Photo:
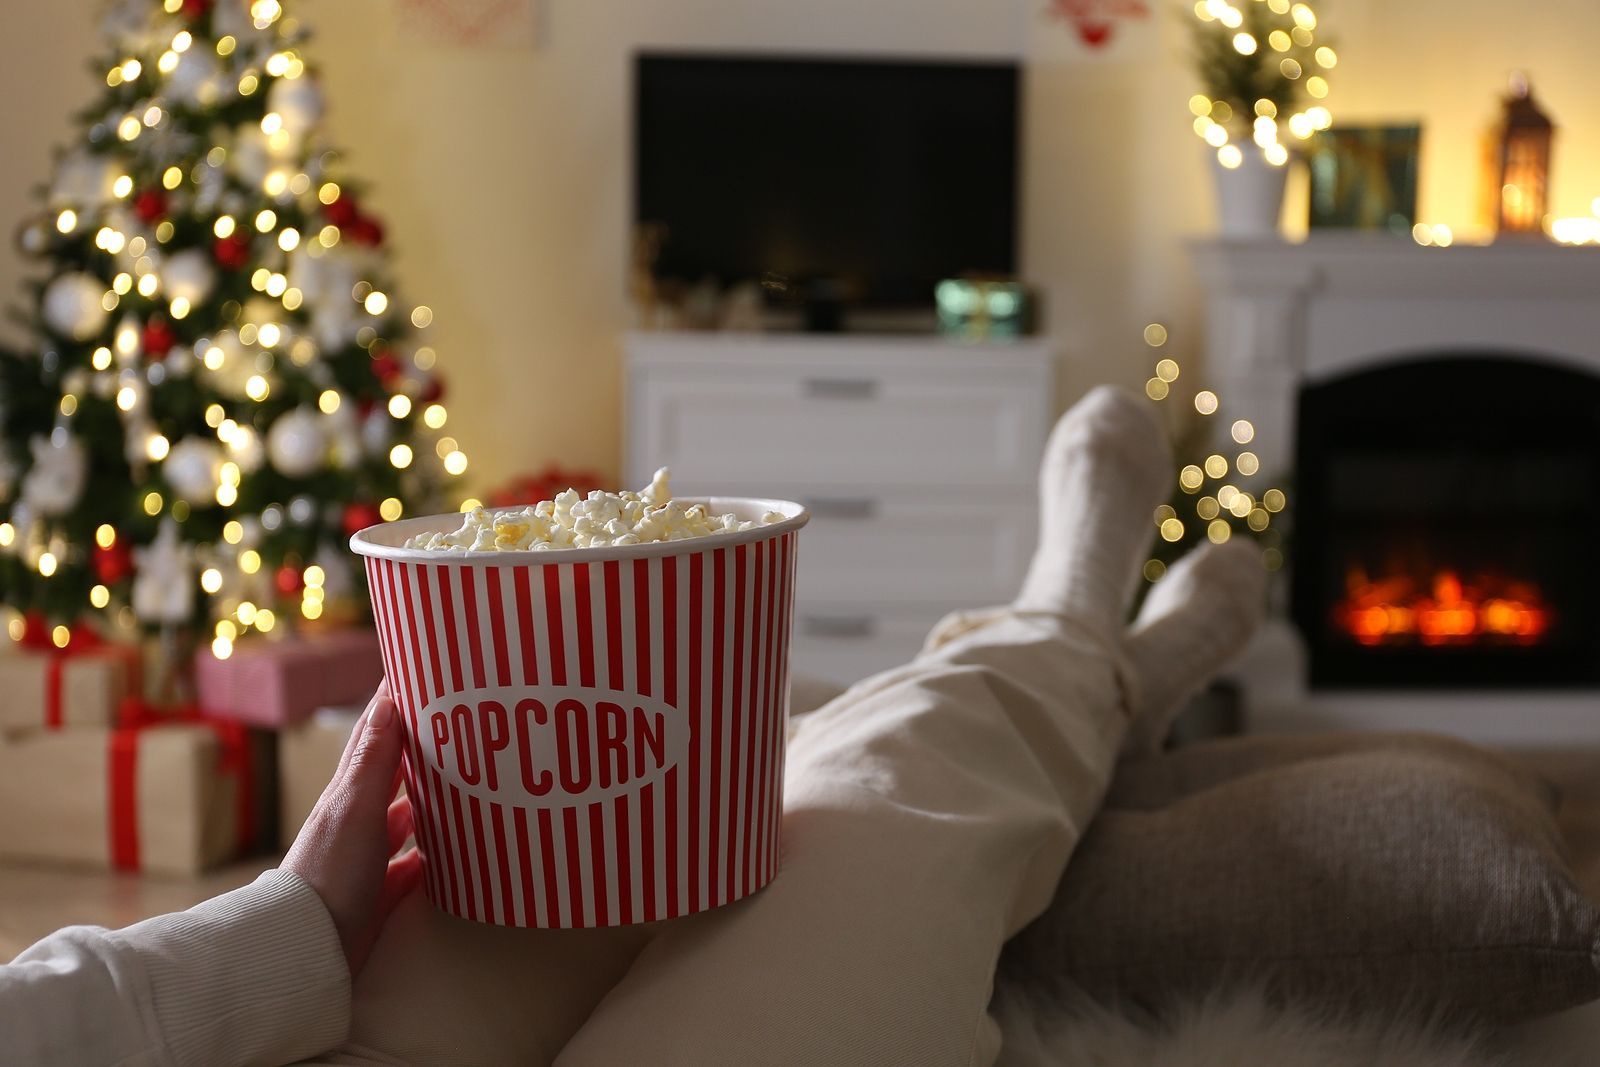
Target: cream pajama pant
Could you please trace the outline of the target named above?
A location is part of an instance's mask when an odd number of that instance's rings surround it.
[[[1127,675],[1113,641],[1084,624],[1048,614],[1004,610],[947,619],[913,663],[864,681],[799,723],[787,757],[782,873],[767,889],[733,905],[656,926],[594,931],[532,931],[479,928],[435,914],[419,894],[395,915],[355,988],[352,1039],[336,1063],[551,1063],[566,1067],[805,1065],[986,1065],[995,1061],[1001,1039],[987,1011],[1000,946],[1048,905],[1065,864],[1103,797],[1127,724]]]

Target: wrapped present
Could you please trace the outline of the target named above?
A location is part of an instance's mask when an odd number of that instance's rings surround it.
[[[138,646],[108,643],[44,649],[20,646],[0,656],[0,690],[6,697],[0,704],[0,731],[73,727],[107,728],[116,724],[123,701],[137,691],[141,674],[141,653]]]
[[[304,720],[320,707],[366,702],[384,675],[377,635],[372,629],[350,629],[279,641],[261,640],[238,642],[228,659],[218,660],[208,649],[196,655],[194,681],[197,700],[208,716],[276,729]]]
[[[258,848],[271,829],[273,811],[266,793],[275,780],[271,760],[271,736],[231,723],[149,720],[139,725],[110,729],[36,730],[0,738],[0,806],[9,814],[0,823],[0,857],[188,876]]]
[[[333,775],[364,705],[320,708],[307,719],[283,730],[278,738],[280,848],[287,850]]]

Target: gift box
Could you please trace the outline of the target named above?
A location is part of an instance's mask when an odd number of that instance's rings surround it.
[[[332,778],[364,705],[320,708],[312,716],[283,730],[278,738],[280,848],[287,850]]]
[[[227,659],[218,659],[207,649],[196,656],[194,680],[197,701],[209,716],[277,730],[301,721],[321,707],[367,702],[384,675],[377,635],[372,629],[350,629],[279,641],[266,640],[240,641]]]
[[[0,656],[0,690],[6,697],[0,704],[0,731],[78,727],[108,728],[117,724],[122,702],[137,691],[141,674],[141,653],[137,645],[99,644],[92,647],[68,650],[16,648]]]
[[[110,729],[36,730],[0,738],[0,809],[8,814],[0,823],[0,857],[187,876],[257,849],[276,821],[267,790],[274,784],[270,736],[230,723],[180,722]]]

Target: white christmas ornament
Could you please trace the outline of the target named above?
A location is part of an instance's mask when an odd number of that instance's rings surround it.
[[[269,428],[267,436],[267,455],[274,469],[287,477],[302,477],[315,471],[322,463],[327,453],[328,445],[318,413],[308,408],[298,408],[279,417]]]
[[[50,191],[48,201],[52,209],[98,207],[112,199],[112,185],[117,174],[113,161],[106,157],[83,151],[75,151],[63,157],[58,165]]]
[[[176,523],[170,518],[163,521],[156,538],[149,546],[134,549],[136,568],[131,597],[132,609],[142,621],[155,623],[181,623],[188,620],[193,605],[194,569],[192,547],[181,541]]]
[[[66,431],[59,429],[48,437],[36,436],[28,442],[34,463],[23,479],[21,498],[35,514],[45,516],[62,514],[72,509],[82,495],[88,472],[88,453],[83,441]]]
[[[298,137],[310,132],[321,119],[324,112],[324,100],[320,89],[311,78],[301,77],[292,79],[279,79],[274,82],[268,94],[266,103],[269,111],[279,114],[283,121],[283,128],[293,136]]]
[[[180,101],[190,104],[207,105],[217,100],[220,89],[217,66],[212,48],[193,47],[178,55],[177,64],[167,77],[166,86],[169,93]]]
[[[265,449],[260,436],[252,427],[241,425],[236,428],[227,443],[229,457],[246,473],[254,472],[261,467],[265,459]]]
[[[312,562],[322,569],[324,576],[323,589],[326,597],[336,600],[349,596],[353,591],[354,585],[349,552],[324,543],[315,556]]]
[[[253,362],[245,353],[235,334],[229,330],[215,336],[205,350],[199,353],[215,388],[234,399],[245,399],[248,381],[256,372]]]
[[[180,496],[189,501],[209,501],[215,494],[220,482],[221,465],[224,460],[221,447],[214,441],[198,437],[186,437],[172,445],[162,465],[162,472],[167,481]]]
[[[256,124],[250,124],[240,131],[228,156],[228,165],[245,186],[259,187],[272,166],[273,156],[265,135]]]
[[[194,306],[202,303],[211,293],[216,281],[216,272],[210,256],[198,250],[190,249],[179,252],[168,259],[161,269],[161,280],[167,296],[171,299],[184,299]]]
[[[364,421],[361,427],[361,436],[363,447],[368,455],[374,458],[388,454],[391,438],[391,428],[394,420],[388,416],[387,411],[381,408],[375,408]]]
[[[50,281],[43,292],[41,312],[45,322],[57,333],[79,341],[90,339],[102,330],[109,315],[102,304],[106,290],[104,284],[86,273],[72,272],[60,275]]]
[[[364,456],[360,430],[353,403],[346,397],[335,412],[325,417],[325,425],[331,445],[331,457],[334,464],[341,469],[353,468],[362,462]]]

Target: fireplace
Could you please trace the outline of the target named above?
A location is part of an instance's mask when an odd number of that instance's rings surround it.
[[[1550,689],[1600,685],[1600,567],[1593,561],[1600,532],[1600,376],[1519,355],[1441,352],[1436,355],[1389,360],[1303,386],[1299,394],[1291,613],[1304,642],[1311,689]]]
[[[1318,234],[1305,241],[1210,241],[1195,246],[1195,263],[1206,292],[1204,386],[1216,390],[1228,415],[1252,420],[1260,468],[1290,491],[1284,582],[1274,587],[1274,609],[1249,649],[1231,667],[1250,730],[1430,730],[1509,747],[1600,743],[1600,574],[1592,561],[1600,530],[1600,251],[1521,241],[1431,248],[1381,235]]]

